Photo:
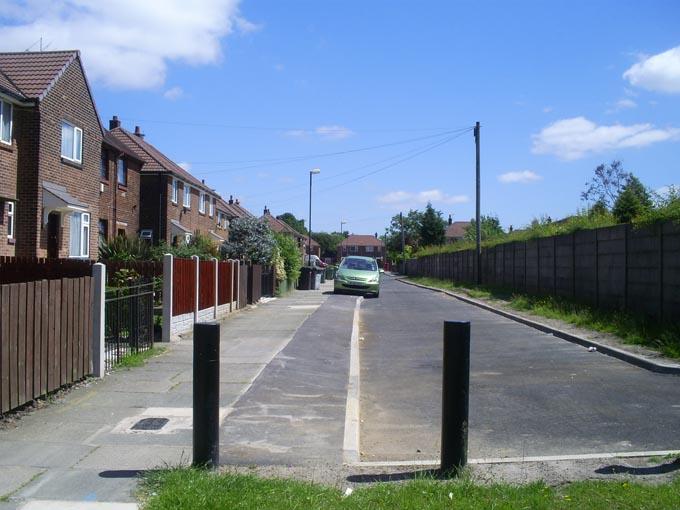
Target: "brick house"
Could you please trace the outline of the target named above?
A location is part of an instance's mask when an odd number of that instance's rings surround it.
[[[0,236],[0,254],[21,256],[97,258],[97,236],[92,227],[93,220],[99,217],[99,172],[103,132],[78,50],[45,52],[0,53]]]
[[[462,240],[463,240],[467,229],[471,224],[469,221],[452,221],[451,215],[449,215],[448,222],[445,231],[445,243],[450,244]]]
[[[290,236],[296,241],[299,248],[304,250],[305,255],[308,251],[309,237],[302,234],[294,229],[285,222],[272,215],[269,209],[265,206],[263,215],[260,219],[268,224],[272,231],[285,234]],[[311,239],[311,253],[321,258],[321,248],[319,243],[313,239]]]
[[[140,173],[139,214],[139,231],[141,237],[151,240],[156,244],[162,241],[170,244],[190,240],[194,234],[199,233],[209,237],[218,244],[227,238],[228,221],[236,217],[251,215],[232,199],[228,204],[211,188],[174,162],[146,140],[138,125],[133,133],[123,128],[119,119],[115,115],[109,123],[109,132],[115,140],[133,154],[135,158],[143,163]]]
[[[351,234],[338,245],[338,258],[349,256],[351,255],[372,257],[378,260],[384,260],[385,256],[385,245],[383,241],[377,238],[377,234],[373,235],[357,235]]]
[[[100,196],[98,226],[99,237],[100,241],[110,240],[118,235],[135,236],[139,235],[140,177],[143,161],[139,158],[128,148],[117,140],[109,131],[105,131],[103,141],[100,164]]]

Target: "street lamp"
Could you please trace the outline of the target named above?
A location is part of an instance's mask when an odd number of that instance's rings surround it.
[[[343,234],[343,226],[349,222],[346,221],[341,219],[340,223],[341,227],[340,230],[340,234]]]
[[[308,242],[307,259],[310,266],[311,266],[311,241],[312,225],[311,221],[312,213],[312,176],[320,173],[320,168],[315,168],[310,170],[309,181],[309,215],[308,238]]]

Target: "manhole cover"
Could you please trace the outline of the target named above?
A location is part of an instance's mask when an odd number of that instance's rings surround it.
[[[159,418],[155,417],[153,418],[145,418],[140,420],[134,424],[131,428],[133,430],[139,430],[150,431],[159,430],[168,423],[169,419],[165,418]]]

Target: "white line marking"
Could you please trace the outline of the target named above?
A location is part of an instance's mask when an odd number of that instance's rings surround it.
[[[364,297],[359,297],[356,301],[354,311],[351,337],[350,342],[350,359],[349,374],[347,390],[346,413],[344,431],[343,454],[343,459],[345,463],[359,463],[360,455],[359,456],[360,412],[360,363],[359,340],[359,319],[360,307]]]
[[[572,454],[548,456],[486,458],[468,459],[468,464],[491,464],[514,463],[539,462],[564,461],[575,460],[590,460],[622,458],[652,457],[657,456],[661,457],[671,455],[680,455],[680,450],[664,450],[658,451],[618,452],[607,452],[588,454]],[[357,467],[388,467],[411,466],[440,466],[440,460],[415,460],[407,461],[368,461],[352,463],[351,465]]]

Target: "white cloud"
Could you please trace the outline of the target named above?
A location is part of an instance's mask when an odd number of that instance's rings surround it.
[[[616,113],[622,110],[631,109],[637,107],[637,103],[629,98],[623,98],[614,103],[612,108],[607,109],[605,113],[610,114]]]
[[[344,139],[349,137],[354,134],[352,130],[343,126],[335,125],[330,125],[326,126],[320,126],[315,129],[315,133],[322,138],[336,140]]]
[[[529,170],[522,171],[513,171],[498,175],[498,180],[503,183],[527,183],[537,181],[542,179],[542,177],[534,172]]]
[[[178,166],[187,171],[190,171],[192,167],[192,165],[188,162],[180,162],[179,161]]]
[[[197,65],[215,64],[222,58],[221,39],[235,31],[252,31],[254,26],[239,16],[239,0],[194,0],[189,8],[184,0],[114,0],[106,2],[99,0],[52,0],[48,2],[29,0],[8,10],[2,1],[3,17],[6,23],[2,30],[3,51],[22,51],[34,44],[39,37],[50,44],[49,49],[81,49],[86,70],[90,78],[113,88],[126,89],[152,89],[164,84],[168,63],[181,62]]]
[[[678,139],[680,135],[680,129],[672,128],[656,128],[649,123],[626,126],[618,124],[607,126],[599,126],[593,122],[583,117],[577,117],[557,121],[544,128],[540,133],[532,135],[533,143],[532,153],[537,154],[553,154],[564,160],[573,160],[585,157],[589,155],[618,149],[634,147],[642,147],[664,141]]]
[[[163,97],[171,101],[175,101],[183,96],[184,92],[182,88],[178,86],[174,86],[164,92]]]
[[[680,45],[666,51],[652,56],[645,57],[624,72],[623,78],[627,80],[634,86],[649,90],[674,94],[680,93]]]
[[[445,193],[438,189],[433,189],[417,192],[394,191],[378,197],[378,202],[391,205],[398,204],[408,204],[417,205],[426,204],[427,202],[447,204],[454,204],[465,203],[469,201],[469,197],[465,195],[450,195]]]
[[[542,109],[543,113],[549,113],[553,111],[553,107],[551,106],[547,106]]]

